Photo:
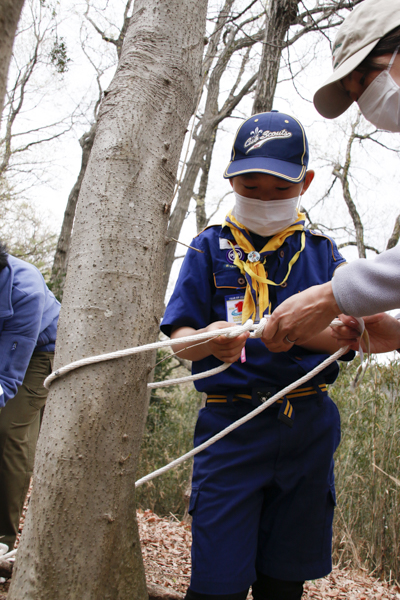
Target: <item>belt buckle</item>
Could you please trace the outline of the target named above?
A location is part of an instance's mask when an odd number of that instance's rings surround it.
[[[259,388],[254,390],[252,395],[254,400],[258,401],[261,404],[263,404],[269,400],[276,393],[277,389],[275,388]]]

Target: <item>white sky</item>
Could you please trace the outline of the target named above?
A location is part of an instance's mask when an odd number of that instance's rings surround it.
[[[22,115],[17,124],[18,131],[59,120],[70,114],[79,104],[73,129],[57,141],[30,149],[28,158],[43,163],[34,180],[35,185],[24,194],[35,201],[40,210],[48,215],[55,227],[60,227],[68,195],[79,172],[81,157],[79,138],[89,127],[97,94],[96,75],[93,64],[104,70],[102,84],[104,90],[112,76],[113,68],[106,69],[115,61],[115,50],[113,46],[102,41],[83,17],[86,0],[65,0],[57,6],[59,24],[56,33],[65,40],[70,60],[68,73],[55,77],[53,69],[43,65],[37,72]],[[316,171],[316,179],[303,199],[307,210],[324,194],[331,182],[332,162],[343,155],[346,143],[345,132],[355,114],[354,109],[332,122],[321,118],[313,107],[312,97],[315,90],[331,72],[330,48],[327,39],[322,37],[315,47],[315,34],[308,34],[290,48],[290,57],[296,71],[305,68],[296,77],[294,86],[286,69],[282,69],[273,108],[293,115],[303,123],[310,143],[310,167]],[[354,144],[352,171],[354,179],[351,190],[362,217],[367,241],[383,250],[399,210],[399,156],[381,148],[370,141],[363,146]],[[242,118],[251,115],[252,98],[246,98],[232,117],[224,121],[217,137],[207,196],[210,208],[230,189],[229,183],[221,177],[229,160],[233,136]],[[320,209],[319,220],[325,224],[336,226],[346,223],[353,228],[337,181],[333,193]],[[96,0],[99,11],[90,15],[111,34],[117,30],[104,20],[107,15],[111,21],[121,25],[124,4],[123,0]],[[27,31],[16,40],[15,52],[21,65],[32,42],[32,32]],[[193,206],[180,237],[188,244],[195,233]],[[26,29],[32,22],[31,2],[36,5],[38,0],[27,0],[20,29]],[[399,146],[400,138],[395,134],[381,134],[381,142]],[[213,222],[219,222],[230,207],[233,198],[230,194]],[[341,251],[349,261],[357,257],[354,247]],[[185,254],[184,246],[179,246],[178,255]],[[229,73],[224,81],[228,91]],[[364,121],[365,132],[372,128]],[[82,50],[82,41],[85,41],[86,55]],[[220,0],[211,0],[215,6],[220,4]],[[51,46],[50,41],[47,46],[47,54]],[[319,214],[313,212],[314,221]]]

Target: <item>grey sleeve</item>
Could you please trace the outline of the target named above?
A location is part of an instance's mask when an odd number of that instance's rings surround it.
[[[356,317],[366,316],[394,309],[400,308],[400,245],[392,249],[384,252],[372,260],[360,259],[354,261],[337,269],[332,282],[332,287],[335,298],[342,313]]]

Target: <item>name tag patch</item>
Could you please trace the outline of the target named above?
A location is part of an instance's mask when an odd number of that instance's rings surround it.
[[[226,311],[226,321],[230,323],[239,324],[239,326],[242,322],[242,314],[244,297],[244,293],[240,294],[230,295],[225,297]]]

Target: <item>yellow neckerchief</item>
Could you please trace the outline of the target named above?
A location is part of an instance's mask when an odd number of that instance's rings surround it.
[[[235,255],[234,265],[238,267],[246,279],[247,284],[242,312],[242,324],[250,318],[255,320],[257,312],[257,304],[259,308],[259,317],[261,318],[266,310],[270,308],[268,285],[279,286],[286,282],[293,266],[298,259],[305,246],[304,213],[297,212],[298,218],[292,225],[272,237],[259,253],[256,252],[248,229],[238,222],[230,210],[221,226],[229,227],[237,245],[248,255],[246,261],[242,261],[236,251],[233,243],[229,241]],[[289,262],[287,274],[281,283],[277,283],[267,279],[264,266],[265,258],[265,252],[275,251],[282,245],[284,241],[296,231],[302,231],[300,248]],[[252,251],[260,259],[255,260]],[[253,260],[249,260],[249,255]]]

